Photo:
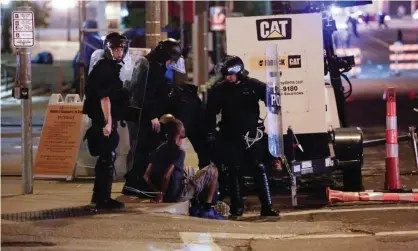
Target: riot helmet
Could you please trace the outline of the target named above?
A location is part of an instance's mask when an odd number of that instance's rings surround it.
[[[215,66],[215,72],[218,74],[222,75],[223,79],[224,78],[231,75],[236,75],[238,80],[241,80],[249,73],[245,70],[243,60],[237,56],[230,55],[226,55],[222,60],[222,61]]]
[[[174,64],[175,63],[182,57],[182,51],[181,47],[180,42],[174,39],[170,38],[163,41],[160,41],[156,47],[154,51],[157,56],[159,63],[165,63],[169,60],[172,60]]]
[[[130,42],[127,37],[120,34],[116,32],[111,32],[113,33],[108,34],[105,39],[104,42],[104,54],[105,58],[113,60],[115,60],[123,62],[124,59],[128,52]],[[123,53],[121,58],[116,58],[113,54],[113,50],[111,50],[116,48],[123,48]]]

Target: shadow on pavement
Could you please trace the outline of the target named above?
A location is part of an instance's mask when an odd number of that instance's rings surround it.
[[[4,241],[6,242],[1,242],[1,246],[4,247],[50,247],[55,246],[57,245],[51,242],[36,242],[38,241],[27,242],[21,241],[23,242],[12,242]]]
[[[111,210],[97,209],[93,207],[95,206],[90,205],[86,205],[86,206],[59,208],[38,211],[26,212],[12,213],[2,214],[1,217],[2,220],[14,221],[19,222],[38,221],[56,219],[60,219],[74,217],[78,217],[91,216],[101,214],[121,213],[125,213],[130,212],[128,208],[124,209],[116,210]],[[139,211],[135,213],[140,213]]]

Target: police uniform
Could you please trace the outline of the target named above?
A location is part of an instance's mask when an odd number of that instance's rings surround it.
[[[119,136],[117,130],[117,122],[123,119],[124,113],[128,104],[127,92],[123,87],[123,83],[120,79],[119,76],[122,65],[118,61],[114,59],[111,52],[112,48],[119,47],[125,47],[125,56],[128,45],[128,40],[117,33],[111,33],[106,37],[105,44],[105,58],[97,62],[88,77],[88,81],[85,90],[86,99],[83,106],[83,113],[87,114],[92,122],[92,126],[86,131],[86,137],[88,141],[88,145],[91,155],[99,157],[95,166],[95,175],[94,192],[92,201],[96,203],[96,207],[101,208],[122,208],[124,204],[110,198],[113,179],[114,168],[114,164],[116,157],[115,149],[117,148],[119,141]],[[107,124],[101,105],[101,99],[109,97],[111,108],[112,129],[109,136],[103,135],[103,129]]]
[[[181,57],[181,48],[178,41],[171,39],[167,39],[159,43],[154,50],[149,53],[146,57],[149,63],[148,76],[144,94],[139,91],[135,98],[141,106],[142,110],[141,118],[138,125],[128,124],[131,136],[136,137],[136,149],[131,149],[134,153],[134,160],[131,168],[125,176],[126,180],[122,193],[126,195],[138,194],[136,192],[132,192],[132,188],[140,190],[148,190],[148,186],[142,179],[149,161],[150,153],[154,151],[159,145],[161,141],[161,135],[153,130],[151,121],[156,118],[159,119],[164,113],[164,105],[166,101],[169,88],[168,82],[165,77],[166,67],[166,63],[169,59],[175,62]]]
[[[210,162],[208,143],[205,135],[204,112],[204,107],[197,93],[197,86],[184,82],[181,83],[175,83],[170,86],[169,92],[167,95],[167,101],[164,107],[164,113],[168,113],[173,115],[182,122],[185,128],[186,134],[194,149],[197,154],[199,168],[203,168],[211,163]]]
[[[209,91],[206,109],[206,122],[208,133],[214,135],[216,126],[216,115],[221,112],[221,121],[219,124],[219,131],[216,135],[214,146],[219,161],[228,166],[229,178],[229,185],[231,200],[231,205],[230,212],[232,216],[239,216],[243,214],[244,206],[241,192],[243,168],[249,168],[252,172],[257,188],[260,201],[262,205],[261,216],[277,216],[278,214],[273,210],[267,177],[265,167],[263,163],[265,146],[262,145],[263,140],[255,141],[249,139],[255,139],[261,133],[258,129],[260,112],[259,105],[260,100],[265,101],[266,89],[266,85],[256,79],[247,77],[245,73],[243,61],[239,58],[234,56],[227,56],[222,62],[219,70],[223,76],[234,74],[238,76],[238,81],[234,83],[225,80],[215,86]]]

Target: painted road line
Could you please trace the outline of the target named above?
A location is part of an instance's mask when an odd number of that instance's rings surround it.
[[[354,212],[375,211],[384,211],[405,210],[418,210],[418,206],[401,206],[399,207],[379,207],[363,208],[341,209],[328,209],[308,210],[304,211],[290,212],[280,213],[280,216],[284,217],[285,216],[306,215],[313,214],[317,214],[324,213],[322,214],[333,213],[337,213]],[[246,217],[250,217],[259,216],[259,214],[257,213],[249,213],[244,215],[244,219]]]
[[[390,46],[390,44],[385,42],[385,41],[382,40],[371,35],[366,35],[366,37],[367,37],[371,40],[387,48],[391,47]]]
[[[312,239],[319,239],[342,238],[352,238],[367,237],[380,236],[378,237],[387,236],[395,236],[414,235],[418,235],[418,230],[412,230],[410,231],[396,231],[390,232],[366,233],[351,234],[349,233],[325,234],[292,235],[280,235],[258,234],[230,233],[205,233],[187,232],[183,232],[179,233],[182,240],[187,249],[191,251],[222,251],[222,249],[215,243],[215,239],[240,240],[246,240],[250,239],[255,240],[289,240]]]

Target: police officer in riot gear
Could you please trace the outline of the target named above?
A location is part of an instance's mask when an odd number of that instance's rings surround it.
[[[136,194],[132,189],[146,190],[147,186],[143,179],[144,173],[149,161],[149,154],[157,148],[160,142],[160,125],[159,118],[164,114],[163,110],[167,97],[169,87],[165,74],[167,65],[171,65],[180,59],[182,50],[179,41],[172,39],[169,39],[159,42],[155,49],[145,56],[149,63],[148,76],[144,89],[145,93],[141,90],[134,94],[134,98],[142,109],[140,122],[136,125],[128,124],[131,137],[136,135],[136,149],[131,149],[134,153],[134,158],[132,167],[125,176],[126,180],[122,193],[126,195]]]
[[[169,91],[167,95],[167,100],[164,106],[164,114],[171,114],[182,122],[185,128],[186,134],[198,156],[199,164],[198,162],[199,168],[203,168],[210,164],[210,159],[208,151],[208,144],[205,133],[204,116],[204,105],[198,95],[198,86],[188,82],[187,72],[186,71],[183,58],[181,58],[176,64],[172,66],[173,72],[173,77],[169,80],[173,83],[169,86]]]
[[[128,106],[128,101],[127,91],[123,88],[123,84],[119,76],[123,61],[128,51],[129,45],[129,40],[125,37],[115,32],[107,35],[104,44],[104,58],[98,61],[89,75],[87,84],[85,88],[85,95],[86,99],[84,103],[83,113],[87,114],[92,121],[92,126],[87,130],[86,135],[88,142],[89,150],[92,156],[99,156],[95,168],[95,178],[92,202],[96,202],[96,208],[112,209],[123,208],[124,204],[111,198],[111,192],[116,155],[115,151],[119,142],[119,136],[117,130],[117,122],[123,120],[125,111]]]
[[[242,174],[244,168],[251,169],[257,189],[259,198],[261,203],[261,216],[279,216],[278,212],[273,210],[266,170],[262,160],[264,147],[259,143],[262,143],[259,136],[263,134],[259,127],[259,117],[260,113],[259,104],[260,99],[265,102],[266,89],[266,85],[258,80],[247,76],[248,72],[244,68],[243,60],[236,56],[226,56],[216,68],[223,75],[223,81],[213,87],[209,90],[206,111],[206,119],[207,131],[210,139],[214,140],[213,144],[215,151],[223,156],[222,161],[228,168],[228,181],[231,203],[230,212],[231,216],[241,216],[244,211],[244,204],[241,191],[242,185]],[[216,124],[216,115],[221,112],[221,120],[219,124],[219,132],[215,132]]]

